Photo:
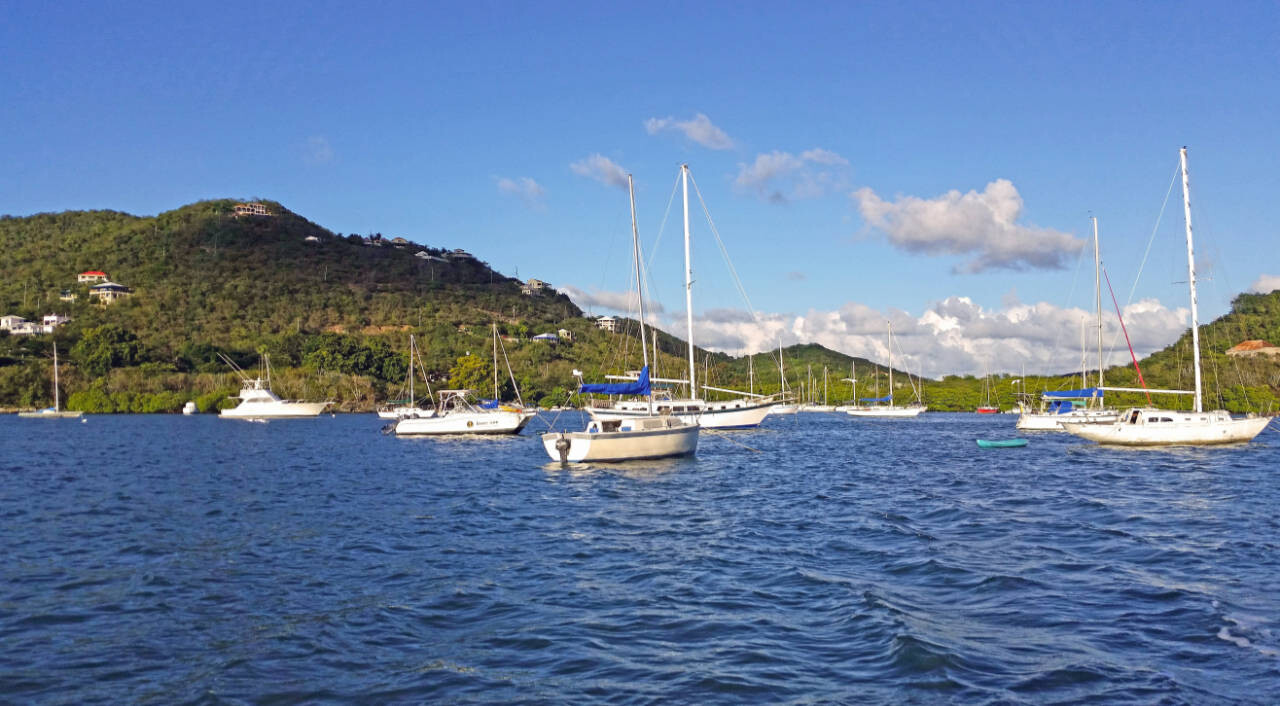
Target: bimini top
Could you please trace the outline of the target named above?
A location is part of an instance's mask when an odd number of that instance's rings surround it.
[[[1071,399],[1100,398],[1104,396],[1102,388],[1093,387],[1075,390],[1045,391],[1042,396],[1047,399]]]
[[[618,395],[649,395],[651,391],[648,365],[641,369],[638,379],[630,382],[614,383],[582,384],[579,388],[578,393],[588,393]]]
[[[874,402],[887,402],[892,400],[893,396],[894,395],[890,394],[885,396],[876,398],[862,398],[858,401],[863,403]]]

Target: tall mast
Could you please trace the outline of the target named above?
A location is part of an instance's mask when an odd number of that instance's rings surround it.
[[[58,366],[56,342],[53,347],[54,373],[54,383],[55,411],[60,411],[59,382]]]
[[[1189,188],[1189,176],[1187,162],[1187,149],[1184,145],[1180,151],[1180,156],[1184,202],[1190,297],[1191,326],[1193,349],[1195,390],[1194,411],[1202,412],[1202,386],[1199,342],[1196,281]]]
[[[497,350],[498,335],[496,327],[496,322],[492,323],[493,341],[493,360],[494,382],[494,399],[499,400],[498,383]]]
[[[633,253],[638,300],[640,337],[642,354],[645,366],[649,366],[649,359],[644,325],[645,319],[643,300],[643,289],[642,285],[640,251],[638,241],[638,229],[637,225],[633,182],[632,175],[628,174],[628,187],[630,200],[633,237]],[[653,415],[653,399],[652,388],[650,387],[648,398],[648,414]]]
[[[690,385],[690,397],[696,399],[698,395],[695,377],[695,371],[691,292],[692,284],[688,192],[688,177],[689,169],[687,164],[682,164],[681,169],[683,189],[683,215],[684,237],[687,329],[689,375]]]
[[[1095,282],[1097,309],[1097,316],[1098,374],[1098,387],[1102,388],[1104,384],[1103,379],[1103,335],[1102,302],[1100,284],[1100,256],[1097,221],[1096,217],[1091,217],[1093,229],[1095,252]]]
[[[893,393],[894,395],[892,356],[892,337],[891,322],[887,321],[888,331],[888,356],[889,378],[889,399],[890,406],[894,406]]]

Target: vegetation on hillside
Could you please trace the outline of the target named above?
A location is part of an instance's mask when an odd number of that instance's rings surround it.
[[[274,388],[284,397],[335,400],[339,411],[369,410],[398,394],[408,370],[409,336],[415,336],[432,386],[471,387],[488,396],[494,393],[494,327],[499,335],[498,395],[514,397],[506,362],[526,403],[565,404],[575,384],[574,368],[594,379],[640,367],[636,321],[624,319],[619,333],[602,332],[563,294],[523,295],[519,282],[496,272],[479,259],[452,255],[445,247],[333,233],[270,201],[271,217],[235,217],[233,201],[213,199],[147,218],[107,210],[0,218],[0,244],[7,256],[0,282],[0,313],[35,320],[55,311],[73,319],[50,336],[12,336],[0,331],[0,407],[28,408],[52,404],[51,347],[58,346],[63,400],[67,407],[92,412],[169,412],[194,399],[204,412],[225,405],[239,384],[221,355],[252,371],[269,354]],[[1238,296],[1229,315],[1202,327],[1209,404],[1239,411],[1275,411],[1280,361],[1227,358],[1224,350],[1244,339],[1280,340],[1280,293]],[[875,363],[807,343],[783,351],[788,387],[797,396],[806,390],[823,399],[822,374],[827,371],[826,399],[831,403],[888,394],[887,370]],[[776,352],[736,358],[699,349],[695,353],[700,384],[773,394],[782,388]],[[968,375],[923,381],[922,398],[934,410],[971,410],[984,401],[987,380]],[[1190,336],[1142,361],[1146,383],[1153,387],[1190,387]],[[1005,374],[989,380],[993,397],[1007,409],[1015,392],[1078,387],[1079,376],[1033,376],[1016,384]],[[92,302],[75,274],[98,269],[135,291],[132,297],[105,307]],[[684,378],[688,354],[683,340],[658,331],[656,375]],[[895,397],[902,402],[914,399],[913,378],[895,369]],[[1108,385],[1138,386],[1132,367],[1107,371]],[[558,344],[532,340],[534,335],[564,331]],[[1110,403],[1138,402],[1139,395],[1110,396]],[[853,364],[859,382],[855,391],[846,380]],[[1188,404],[1186,398],[1165,398],[1163,405]],[[64,289],[77,296],[73,303],[59,299]]]

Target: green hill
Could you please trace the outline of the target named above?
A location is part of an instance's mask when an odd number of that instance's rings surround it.
[[[225,354],[247,369],[257,365],[262,353],[271,355],[276,391],[287,397],[336,400],[340,411],[369,410],[396,394],[405,376],[409,335],[415,335],[433,383],[493,391],[492,328],[495,324],[525,400],[550,405],[566,402],[576,367],[592,378],[639,367],[637,322],[623,319],[620,334],[601,331],[564,294],[522,294],[520,282],[492,270],[483,260],[450,250],[466,243],[424,245],[377,234],[366,237],[334,233],[271,201],[261,202],[273,216],[236,216],[234,200],[198,202],[151,218],[100,210],[0,218],[0,246],[7,255],[0,277],[0,313],[35,320],[52,312],[72,317],[52,335],[12,336],[0,331],[0,408],[27,408],[51,404],[51,356],[55,342],[60,352],[63,399],[69,407],[98,412],[175,411],[192,398],[205,410],[215,408],[239,387],[218,354]],[[1202,327],[1209,402],[1239,411],[1275,408],[1280,362],[1227,358],[1226,349],[1244,339],[1280,340],[1280,293],[1238,296],[1229,315]],[[887,372],[875,363],[804,343],[783,351],[789,388],[798,394],[813,373],[815,396],[822,398],[822,371],[828,371],[827,398],[831,403],[888,393]],[[769,394],[781,388],[776,353],[737,358],[700,349],[694,354],[701,383]],[[934,410],[971,410],[983,401],[985,380],[968,375],[923,381],[923,399]],[[1148,386],[1190,387],[1189,337],[1142,361]],[[1065,389],[1079,384],[1072,376],[1032,376],[1015,387],[1009,375],[993,376],[991,386],[1003,407],[1011,406],[1013,390]],[[106,306],[90,301],[88,284],[77,283],[77,273],[98,269],[133,291],[126,299]],[[683,340],[658,331],[656,374],[683,378],[688,356]],[[1107,371],[1109,385],[1137,386],[1132,367]],[[901,401],[915,397],[906,371],[895,370],[895,394]],[[559,343],[534,342],[532,335],[567,331]],[[845,381],[854,363],[859,381],[856,393]],[[1138,395],[1109,397],[1111,403],[1138,402]],[[505,374],[499,374],[504,397],[513,394]],[[1186,398],[1166,398],[1162,404],[1187,404]]]

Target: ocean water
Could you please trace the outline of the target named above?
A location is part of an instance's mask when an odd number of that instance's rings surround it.
[[[696,458],[565,468],[549,463],[534,434],[548,425],[536,419],[521,437],[405,440],[383,435],[373,414],[254,424],[202,416],[94,416],[85,421],[0,418],[0,702],[20,704],[415,703],[1276,703],[1280,689],[1280,436],[1274,425],[1252,444],[1221,449],[1113,450],[1057,434],[1034,435],[1026,448],[980,450],[974,439],[1013,437],[1013,415],[930,414],[914,420],[873,421],[802,412],[749,432],[704,433]],[[555,426],[580,429],[580,417],[566,412]]]

